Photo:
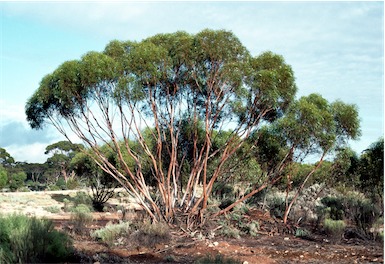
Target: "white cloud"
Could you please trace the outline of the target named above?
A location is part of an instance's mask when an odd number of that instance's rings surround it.
[[[14,102],[10,102],[1,98],[0,99],[0,124],[6,124],[13,121],[25,122],[24,105],[20,103],[20,104]]]
[[[20,146],[15,144],[11,145],[6,148],[7,152],[17,161],[21,162],[36,163],[44,163],[48,157],[44,154],[46,148],[48,144],[42,143],[32,143],[34,144],[24,145]]]

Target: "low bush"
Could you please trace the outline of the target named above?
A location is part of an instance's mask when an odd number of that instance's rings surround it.
[[[92,201],[91,197],[85,192],[81,191],[80,192],[76,192],[76,194],[72,199],[72,201],[74,205],[74,207],[76,207],[81,204],[86,205],[91,211],[92,209]]]
[[[61,210],[62,209],[58,206],[51,206],[43,208],[48,212],[53,213],[59,213]]]
[[[42,219],[32,218],[22,215],[11,215],[9,216],[0,216],[0,263],[32,263],[63,262],[69,258],[73,251],[72,242],[69,237],[65,234],[55,230],[52,221]]]
[[[241,231],[239,229],[229,224],[226,224],[222,223],[222,227],[220,231],[220,234],[226,237],[240,239],[241,235],[240,237]]]
[[[116,240],[120,237],[126,237],[129,235],[130,231],[130,223],[128,222],[121,222],[123,223],[115,224],[107,224],[105,227],[95,231],[90,235],[93,237],[99,239],[103,242],[107,244],[109,246],[116,244]]]
[[[368,199],[367,199],[353,195],[350,195],[345,198],[345,210],[346,218],[351,221],[355,224],[359,232],[369,238],[374,238],[371,232],[372,227],[378,219],[381,213],[380,209]]]
[[[243,225],[243,231],[247,234],[248,234],[253,237],[257,236],[257,233],[259,230],[260,229],[259,222],[255,221],[253,221],[249,223]]]
[[[311,233],[306,229],[301,228],[297,228],[295,232],[295,236],[301,238],[309,238],[309,237]]]
[[[136,230],[130,236],[131,242],[137,246],[142,246],[150,248],[154,247],[158,244],[165,243],[169,242],[171,238],[169,226],[165,223],[160,222],[156,223],[152,223],[149,221],[145,221],[137,226]]]
[[[84,234],[87,226],[88,225],[93,221],[93,217],[90,210],[88,206],[84,204],[79,204],[79,205],[72,209],[71,219],[73,224],[74,232],[77,234]]]
[[[328,218],[326,218],[324,222],[324,229],[327,235],[334,239],[338,240],[341,239],[342,236],[344,232],[346,225],[344,221],[342,220],[335,220]]]
[[[285,203],[285,199],[282,197],[277,196],[273,196],[271,200],[268,201],[268,207],[269,205],[271,215],[278,218],[283,218],[286,207]]]
[[[379,208],[363,195],[363,194],[355,192],[349,192],[343,196],[329,197],[325,197],[321,200],[324,207],[320,207],[319,214],[320,218],[327,219],[325,218],[330,218],[333,220],[342,220],[344,219],[356,226],[356,230],[362,235],[366,237],[371,239],[375,239],[375,234],[371,231],[374,224],[379,218],[381,214],[381,209]]]

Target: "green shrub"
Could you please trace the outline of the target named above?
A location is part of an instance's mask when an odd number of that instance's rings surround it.
[[[25,172],[21,171],[22,172],[13,173],[9,178],[9,186],[11,190],[11,191],[15,191],[23,186],[25,181],[27,178],[27,176]]]
[[[24,186],[21,187],[16,190],[19,192],[30,192],[31,191],[28,187]]]
[[[219,254],[214,257],[210,255],[209,255],[198,260],[193,263],[196,264],[238,264],[242,263],[241,261],[230,258],[226,258],[223,256]]]
[[[255,194],[247,200],[247,203],[250,204],[255,205],[264,204],[266,197],[271,191],[269,188],[265,188]],[[255,189],[252,188],[249,188],[246,192],[245,196],[246,195],[248,194]]]
[[[65,234],[55,230],[52,221],[42,219],[32,218],[22,215],[12,215],[8,216],[0,216],[0,263],[29,263],[64,262],[71,254],[73,249],[71,239]]]
[[[8,181],[8,178],[6,169],[1,165],[0,166],[0,189],[4,188],[6,185]]]
[[[71,206],[71,201],[69,199],[65,198],[63,200],[64,206],[63,210],[65,211],[63,212],[69,212],[71,209],[70,204]]]
[[[243,228],[246,234],[248,234],[253,237],[257,236],[257,232],[259,231],[260,227],[258,222],[257,221],[253,221],[247,224],[245,224]]]
[[[76,192],[76,194],[72,199],[72,201],[75,207],[76,207],[81,204],[86,205],[91,211],[92,209],[92,200],[90,196],[85,192],[81,191],[82,192]]]
[[[329,213],[328,214],[327,218],[330,218],[334,220],[343,220],[344,216],[344,211],[345,213],[344,206],[344,202],[342,197],[329,197],[329,196],[321,199],[322,205],[323,203],[326,207],[327,208],[331,208],[325,212]]]
[[[374,238],[372,232],[370,231],[373,225],[381,214],[381,209],[379,208],[363,195],[363,194],[355,192],[350,192],[340,197],[324,197],[321,201],[324,206],[319,212],[319,216],[326,218],[330,218],[334,220],[346,220],[353,223],[356,227],[357,231],[368,238]]]
[[[54,185],[50,185],[49,187],[48,185],[48,189],[51,191],[56,191],[63,190],[58,186]]]
[[[55,184],[55,187],[56,185],[59,189],[60,190],[66,190],[67,188],[66,183],[63,177],[60,177]]]
[[[340,239],[342,236],[344,232],[346,225],[344,221],[342,220],[335,220],[328,218],[326,218],[324,222],[324,229],[327,235],[335,239]]]
[[[368,199],[364,199],[357,197],[351,196],[347,196],[345,203],[345,210],[347,219],[353,222],[356,226],[359,232],[368,237],[372,238],[372,234],[371,234],[370,230],[377,220],[381,213],[380,209]]]
[[[103,242],[110,246],[111,246],[115,243],[116,239],[122,236],[127,236],[130,232],[130,223],[128,222],[123,222],[119,224],[107,224],[105,227],[95,231],[91,234],[92,237],[100,239]]]
[[[160,222],[156,223],[152,223],[148,221],[145,222],[138,226],[137,230],[132,233],[130,237],[131,241],[138,246],[151,247],[155,247],[155,245],[163,243],[167,243],[171,239],[169,226],[165,223]]]
[[[220,234],[226,237],[239,239],[241,237],[241,233],[240,229],[232,225],[231,221],[225,220],[220,222],[222,226],[222,227],[220,230]]]
[[[78,204],[72,211],[71,218],[74,228],[74,232],[78,234],[84,234],[87,225],[88,225],[92,222],[93,218],[93,217],[90,210],[88,206],[84,204]]]
[[[270,207],[270,212],[272,216],[279,218],[283,218],[286,207],[285,203],[285,199],[281,197],[275,196],[268,202],[268,206]]]
[[[45,210],[51,213],[59,213],[61,211],[60,207],[56,206],[51,206],[44,208]]]
[[[79,188],[81,186],[81,182],[76,178],[69,178],[66,183],[66,188],[69,190],[73,190]]]
[[[213,186],[213,194],[220,199],[227,198],[234,198],[234,188],[232,185],[223,183],[221,182],[215,182]]]
[[[233,199],[235,198],[226,198],[222,200],[219,206],[218,206],[221,210],[226,208],[230,205],[233,204],[235,200]]]
[[[297,228],[295,232],[295,236],[301,238],[307,238],[310,236],[310,232],[307,229]]]

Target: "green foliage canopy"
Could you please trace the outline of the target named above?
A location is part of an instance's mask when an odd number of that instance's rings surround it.
[[[1,165],[0,166],[0,189],[5,187],[5,186],[8,182],[7,172],[5,168]]]
[[[65,62],[52,73],[43,78],[39,87],[26,104],[27,119],[32,128],[41,128],[46,123],[51,123],[68,138],[67,128],[71,129],[90,148],[90,156],[103,171],[116,179],[139,200],[144,208],[154,219],[164,218],[171,222],[175,206],[183,207],[186,211],[192,207],[191,216],[200,208],[205,209],[214,183],[221,174],[227,161],[242,161],[236,158],[231,160],[231,156],[241,153],[243,147],[266,142],[275,148],[269,153],[262,148],[257,148],[265,163],[262,167],[274,169],[277,164],[287,164],[294,151],[305,153],[321,151],[325,153],[334,147],[337,139],[342,140],[358,136],[359,124],[351,125],[349,121],[357,120],[355,107],[338,102],[330,104],[319,95],[314,94],[294,101],[297,89],[292,69],[281,56],[268,51],[253,57],[234,34],[228,31],[206,29],[194,35],[183,32],[155,35],[139,42],[123,41],[111,41],[102,52],[89,52],[80,59]],[[153,200],[146,178],[148,172],[152,176],[161,197],[161,202]],[[200,181],[203,186],[203,196],[196,200],[196,186]],[[187,175],[185,188],[178,188],[183,175]],[[115,161],[108,158],[108,152],[115,154]],[[278,158],[269,163],[268,159],[278,153]],[[256,135],[252,141],[245,142],[252,135]],[[101,151],[101,144],[109,151]],[[256,164],[249,164],[257,170]],[[230,131],[222,132],[229,127]]]

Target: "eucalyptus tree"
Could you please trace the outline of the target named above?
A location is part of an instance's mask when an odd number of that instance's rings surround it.
[[[264,175],[260,178],[265,179],[263,183],[258,185],[249,193],[217,214],[226,212],[232,208],[237,204],[249,198],[263,189],[276,183],[284,177],[287,177],[288,190],[291,190],[292,175],[295,173],[295,164],[300,163],[310,156],[314,159],[318,159],[312,169],[305,175],[290,202],[286,199],[286,208],[283,219],[286,225],[291,208],[302,191],[309,179],[323,163],[326,156],[347,145],[349,139],[357,139],[360,135],[358,111],[356,105],[343,103],[340,100],[330,103],[319,94],[309,94],[311,95],[302,97],[292,103],[284,116],[256,131],[250,139],[257,143],[256,157],[262,168]]]
[[[27,119],[32,128],[41,129],[45,123],[52,124],[69,139],[74,133],[93,152],[90,156],[103,171],[116,179],[128,192],[134,196],[155,222],[162,219],[172,223],[177,212],[187,213],[187,223],[191,225],[202,221],[213,187],[226,163],[245,143],[248,138],[264,124],[271,123],[283,116],[294,99],[297,90],[292,69],[281,56],[268,52],[253,57],[232,32],[221,30],[204,30],[194,35],[183,32],[155,35],[139,42],[127,41],[111,41],[102,52],[89,52],[79,60],[66,61],[53,72],[42,79],[39,87],[26,104]],[[213,145],[214,132],[232,129],[223,139],[223,144],[216,149]],[[117,164],[112,163],[99,149],[102,144],[117,154]],[[144,165],[150,168],[151,175],[156,183],[156,197],[146,180]],[[180,184],[182,171],[188,177],[182,189]],[[216,159],[216,167],[208,170],[209,161]],[[185,148],[181,147],[183,137],[190,142]],[[198,184],[202,185],[202,195],[197,194]],[[182,131],[188,125],[189,134]],[[134,149],[132,142],[138,142]]]
[[[68,141],[61,141],[48,145],[46,148],[45,154],[52,154],[52,156],[48,158],[46,162],[48,166],[59,172],[58,173],[63,177],[66,183],[68,181],[69,173],[69,169],[71,160],[77,152],[81,151],[84,146],[81,144],[75,144]]]
[[[13,157],[3,148],[0,148],[0,164],[7,168],[9,167],[13,167],[15,165],[15,161]]]

